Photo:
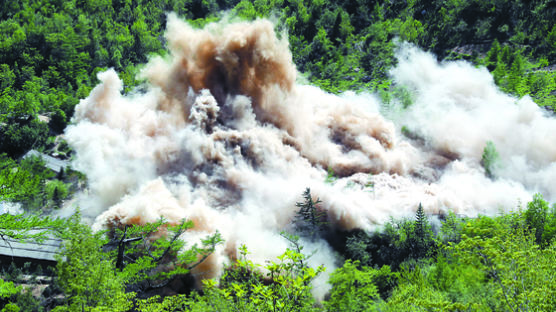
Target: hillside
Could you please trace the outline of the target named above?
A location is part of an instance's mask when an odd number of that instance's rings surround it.
[[[36,265],[16,267],[15,260],[1,263],[0,302],[5,311],[399,311],[551,311],[555,306],[554,272],[556,221],[555,163],[556,103],[556,3],[549,1],[419,1],[395,2],[337,1],[37,1],[6,2],[0,10],[0,201],[8,213],[0,215],[0,236],[33,243],[58,235],[65,243],[49,278],[30,279],[26,274],[45,275]]]

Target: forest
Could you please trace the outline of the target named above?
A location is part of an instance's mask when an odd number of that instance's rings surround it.
[[[556,2],[549,0],[347,1],[299,0],[24,0],[3,2],[0,8],[0,238],[7,244],[14,240],[38,245],[53,236],[62,241],[55,266],[18,265],[8,257],[0,257],[0,311],[554,311],[556,307],[556,169]],[[35,157],[31,150],[69,165],[52,171],[46,158]]]

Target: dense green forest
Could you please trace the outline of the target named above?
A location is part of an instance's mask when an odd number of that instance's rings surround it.
[[[414,217],[391,221],[375,232],[338,231],[330,241],[342,262],[330,276],[331,290],[322,302],[312,296],[312,281],[328,268],[311,268],[306,263],[312,252],[303,248],[298,237],[322,236],[327,224],[319,223],[318,201],[307,188],[300,203],[295,232],[282,234],[291,244],[281,257],[270,259],[263,269],[251,261],[247,247],[240,248],[238,258],[218,280],[205,280],[203,290],[196,290],[190,274],[223,240],[217,233],[179,254],[185,243],[177,238],[194,225],[189,220],[173,226],[166,222],[119,228],[97,233],[81,223],[79,212],[68,219],[45,218],[86,183],[86,176],[70,169],[53,174],[40,159],[20,157],[33,149],[70,161],[74,153],[60,135],[70,122],[79,100],[87,97],[97,82],[97,73],[113,67],[124,82],[124,94],[142,86],[136,75],[152,55],[164,55],[167,13],[174,12],[196,27],[224,18],[235,20],[274,19],[278,33],[287,37],[297,70],[312,84],[334,94],[352,90],[378,93],[383,101],[408,98],[404,90],[390,79],[389,70],[396,64],[395,52],[400,42],[407,41],[435,54],[439,60],[466,60],[489,69],[500,90],[518,97],[529,96],[552,115],[556,109],[556,2],[551,0],[415,1],[232,0],[24,0],[2,2],[0,9],[0,202],[20,203],[25,212],[18,215],[0,214],[0,237],[36,241],[53,234],[64,239],[64,248],[47,289],[37,295],[21,284],[21,276],[39,273],[2,263],[0,286],[0,311],[475,311],[552,311],[556,309],[556,204],[547,203],[541,194],[509,213],[473,218],[450,214],[434,224],[421,206]],[[487,171],[495,147],[487,145],[483,160]],[[166,285],[179,285],[175,294],[156,293]],[[152,241],[161,228],[167,235]]]

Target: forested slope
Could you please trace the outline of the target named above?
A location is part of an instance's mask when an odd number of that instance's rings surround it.
[[[24,0],[3,2],[0,11],[0,202],[15,203],[18,212],[49,214],[67,205],[75,194],[86,188],[87,179],[82,173],[69,169],[53,174],[40,159],[20,158],[32,148],[68,161],[76,156],[62,135],[81,99],[87,98],[98,82],[97,74],[113,67],[123,82],[122,94],[142,94],[147,88],[136,75],[156,54],[168,59],[165,34],[169,12],[173,12],[198,29],[215,20],[250,21],[263,17],[273,20],[278,37],[286,37],[300,80],[335,94],[352,91],[377,94],[383,103],[400,102],[405,109],[413,104],[412,92],[392,78],[391,70],[396,66],[396,52],[405,41],[435,54],[439,61],[466,60],[491,72],[496,86],[517,99],[529,95],[538,105],[546,108],[546,116],[553,116],[556,105],[556,2],[550,0],[528,1],[323,1],[279,0],[257,1],[182,0],[138,1],[131,0],[71,1]],[[63,237],[67,242],[50,286],[38,297],[20,287],[23,272],[4,263],[0,289],[0,310],[5,311],[299,311],[547,311],[555,310],[556,206],[545,201],[540,193],[531,201],[497,216],[426,215],[420,203],[416,215],[390,221],[373,231],[342,229],[329,224],[316,197],[299,189],[296,216],[282,239],[291,244],[284,254],[262,266],[250,258],[250,251],[243,245],[218,280],[205,280],[203,291],[195,291],[191,273],[224,242],[217,231],[194,246],[177,239],[194,224],[158,222],[139,226],[120,224],[96,235],[79,223],[79,213],[68,220],[38,219],[0,215],[0,236],[22,239],[38,239],[27,234],[30,227]],[[311,283],[323,275],[324,267],[309,267],[308,259],[314,250],[303,249],[302,243],[318,240],[326,241],[337,255],[338,269],[328,268],[330,288],[324,299],[314,295],[324,291]],[[497,149],[491,141],[484,149],[481,162],[488,179],[496,180]],[[396,129],[416,143],[424,140],[416,129]],[[344,176],[328,167],[326,182],[331,185]],[[362,187],[367,193],[375,190],[371,181]],[[165,239],[153,240],[159,231],[166,232]]]

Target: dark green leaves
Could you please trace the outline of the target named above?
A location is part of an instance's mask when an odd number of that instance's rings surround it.
[[[304,202],[297,202],[295,206],[299,208],[294,221],[294,224],[298,233],[311,239],[315,239],[324,230],[327,223],[327,217],[325,212],[319,209],[318,205],[321,201],[317,198],[315,202],[311,195],[309,187],[303,193]]]

